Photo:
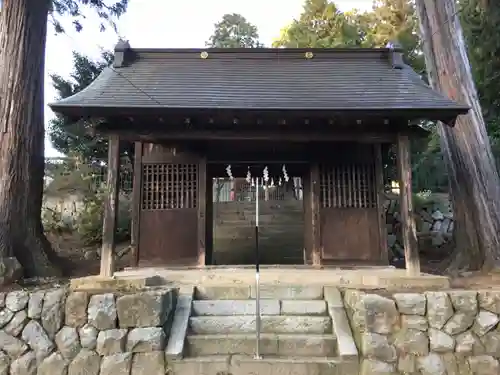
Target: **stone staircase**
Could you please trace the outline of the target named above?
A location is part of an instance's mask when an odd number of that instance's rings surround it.
[[[260,359],[255,359],[256,347],[256,313],[255,288],[251,286],[223,287],[200,287],[180,294],[172,329],[166,352],[174,375],[229,375],[272,374],[357,375],[359,371],[358,355],[339,292],[335,288],[284,286],[264,286],[260,290],[261,302],[260,306],[261,316]]]

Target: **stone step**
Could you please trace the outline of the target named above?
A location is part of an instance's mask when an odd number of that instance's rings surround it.
[[[263,315],[261,318],[261,333],[296,333],[319,334],[332,333],[332,323],[330,317],[324,316],[300,316],[270,315]],[[238,316],[204,316],[190,317],[189,324],[191,333],[200,334],[220,334],[243,333],[255,333],[256,317],[249,315],[240,315]]]
[[[262,315],[304,315],[327,316],[327,306],[325,300],[282,300],[284,301],[266,299],[260,301],[260,311]],[[192,308],[193,310],[193,315],[200,316],[224,316],[247,315],[255,315],[256,309],[256,300],[199,300],[193,302]]]
[[[297,334],[262,334],[260,338],[260,355],[291,356],[331,357],[336,355],[336,339],[334,335],[330,334],[317,335]],[[226,355],[255,355],[256,339],[255,334],[214,334],[212,335],[188,335],[186,340],[187,346],[187,356],[193,356]]]
[[[170,374],[175,375],[218,375],[222,374],[241,375],[275,375],[279,374],[288,375],[304,374],[305,375],[359,375],[360,368],[358,360],[347,360],[334,357],[330,358],[297,357],[289,358],[282,358],[268,357],[264,356],[260,359],[256,359],[250,356],[232,356],[212,356],[188,358],[169,362]]]
[[[324,297],[323,287],[316,285],[286,285],[260,284],[260,299],[287,300],[322,300]],[[202,286],[196,287],[195,299],[200,300],[240,300],[255,299],[256,295],[255,285],[241,285],[227,286],[217,285],[215,286]]]

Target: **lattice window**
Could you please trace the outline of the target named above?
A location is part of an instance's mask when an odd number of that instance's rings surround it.
[[[355,208],[369,208],[376,207],[377,200],[376,197],[376,189],[375,168],[373,164],[361,164],[357,164],[326,166],[322,166],[320,170],[320,195],[321,207],[328,208],[332,207],[337,208],[344,208],[348,207]]]
[[[161,210],[191,208],[197,208],[197,164],[144,164],[142,171],[142,182],[143,186],[142,195],[142,209],[147,210]]]

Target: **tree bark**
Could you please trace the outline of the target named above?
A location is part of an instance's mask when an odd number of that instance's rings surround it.
[[[416,0],[416,6],[420,22],[420,27],[429,81],[434,89],[461,103],[468,104],[471,108],[469,113],[458,118],[455,128],[439,123],[438,128],[443,156],[449,176],[450,193],[454,212],[456,249],[448,265],[448,271],[472,270],[481,269],[486,270],[500,266],[500,179],[496,168],[470,67],[455,0]]]
[[[57,275],[57,269],[52,263],[56,256],[44,234],[41,220],[44,168],[44,66],[48,11],[52,0],[3,0],[0,16],[0,84],[1,95],[0,106],[0,257],[15,256],[24,268],[25,276],[37,276],[41,277]]]

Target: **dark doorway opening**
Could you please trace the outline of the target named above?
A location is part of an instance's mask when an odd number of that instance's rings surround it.
[[[212,222],[211,265],[248,265],[255,264],[256,178],[259,178],[259,244],[261,264],[304,264],[304,233],[303,176],[305,166],[301,164],[288,165],[284,164],[231,164],[229,171],[233,178],[228,177],[228,164],[211,165],[212,195]],[[263,170],[267,167],[269,179],[267,183],[263,183]],[[246,177],[249,169],[253,181],[249,182]]]

